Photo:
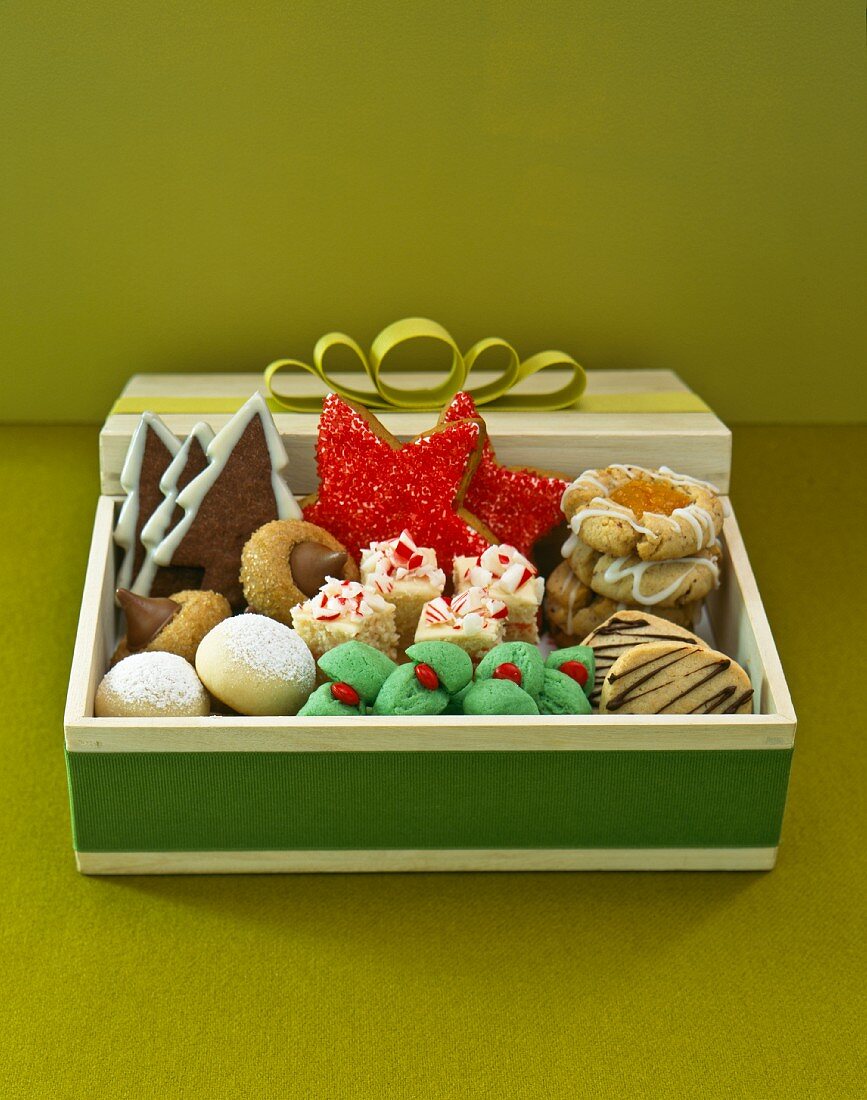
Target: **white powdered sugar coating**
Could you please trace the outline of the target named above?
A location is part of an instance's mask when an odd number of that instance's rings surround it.
[[[250,613],[223,620],[207,636],[211,644],[218,640],[230,660],[246,667],[258,674],[285,681],[304,682],[315,675],[315,664],[309,648],[294,630],[269,617]]]
[[[135,654],[123,659],[107,673],[103,681],[103,688],[130,706],[142,706],[169,711],[194,705],[204,694],[204,689],[193,667],[183,658],[175,654],[154,651]]]

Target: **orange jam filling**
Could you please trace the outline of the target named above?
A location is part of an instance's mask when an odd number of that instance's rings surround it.
[[[637,517],[647,512],[669,516],[676,508],[686,507],[690,502],[690,498],[683,492],[663,482],[634,479],[617,489],[608,496],[611,501],[631,509]]]

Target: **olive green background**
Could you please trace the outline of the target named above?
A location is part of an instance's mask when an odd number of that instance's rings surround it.
[[[861,2],[787,0],[622,0],[354,3],[89,0],[81,4],[23,0],[2,9],[0,208],[4,216],[0,310],[0,418],[98,421],[130,373],[159,370],[257,370],[279,355],[305,355],[321,332],[340,327],[365,341],[396,317],[420,313],[442,321],[465,347],[482,335],[503,335],[525,353],[559,345],[590,367],[670,367],[681,373],[725,419],[734,421],[853,420],[864,416],[867,389],[852,392],[865,345],[863,199],[865,145],[864,16]]]
[[[852,583],[853,548],[867,540],[867,511],[854,508],[845,539],[812,536],[838,530],[840,500],[860,493],[864,475],[850,459],[867,447],[867,428],[753,427],[734,431],[733,498],[800,718],[779,866],[771,873],[346,875],[81,878],[74,869],[66,794],[61,717],[97,491],[96,428],[0,428],[0,530],[15,535],[0,542],[0,668],[4,673],[0,736],[0,1096],[5,1100],[309,1100],[513,1100],[668,1100],[855,1100],[863,1081],[865,894],[865,775],[863,596]],[[811,538],[794,537],[791,517],[802,517],[810,500]],[[825,468],[835,471],[836,492],[828,493]]]

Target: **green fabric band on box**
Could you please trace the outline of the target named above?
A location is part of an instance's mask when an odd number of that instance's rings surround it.
[[[67,757],[72,798],[75,847],[83,851],[626,847],[765,847],[778,843],[792,750],[689,751],[356,752],[70,753]]]

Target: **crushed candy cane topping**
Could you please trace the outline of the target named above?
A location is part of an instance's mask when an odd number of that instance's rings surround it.
[[[341,619],[355,621],[366,618],[389,607],[382,595],[382,588],[362,584],[352,580],[339,580],[329,576],[317,595],[312,598],[304,605],[314,619],[328,621]],[[387,583],[388,578],[381,578],[383,583]]]
[[[373,543],[361,552],[361,569],[369,584],[379,577],[385,577],[397,582],[405,580],[426,580],[441,591],[445,584],[445,573],[438,568],[436,552],[433,548],[417,546],[410,532],[404,529],[400,535],[392,539]]]
[[[539,577],[537,568],[514,547],[506,544],[489,546],[482,554],[475,558],[459,558],[456,563],[456,571],[460,579],[474,586],[490,588],[492,592],[511,595],[527,587],[526,596],[532,591],[537,602],[541,602],[545,582]]]
[[[449,625],[454,631],[461,631],[466,634],[476,634],[485,629],[488,624],[508,617],[508,609],[503,602],[490,594],[486,589],[479,587],[471,587],[452,597],[439,597],[426,603],[422,612],[422,622],[429,626]]]

